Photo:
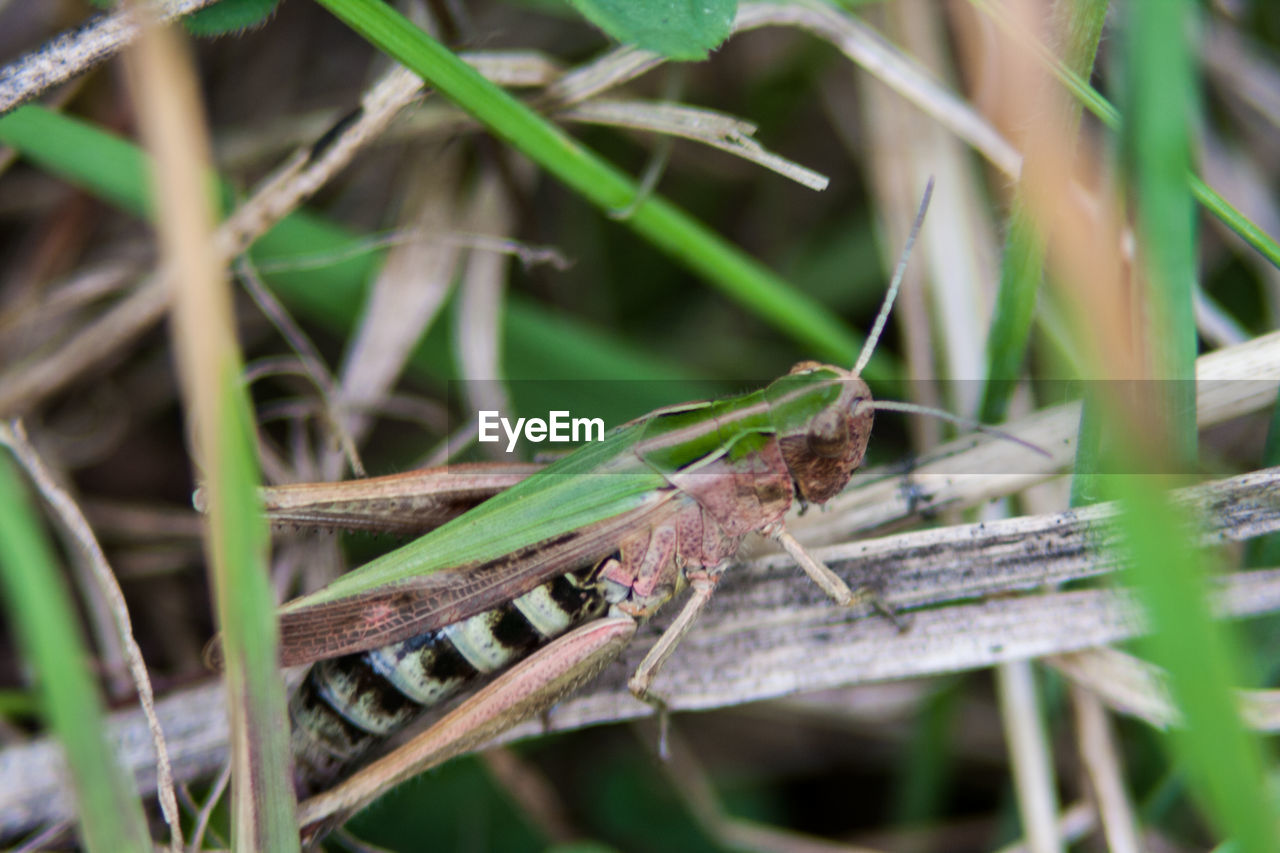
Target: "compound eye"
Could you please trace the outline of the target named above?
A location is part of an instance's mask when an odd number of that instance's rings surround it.
[[[810,426],[807,438],[808,447],[815,455],[826,458],[841,458],[844,454],[848,440],[847,430],[843,413],[833,409],[824,412],[815,417]]]

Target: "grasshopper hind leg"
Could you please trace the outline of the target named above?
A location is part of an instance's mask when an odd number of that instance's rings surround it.
[[[628,688],[635,697],[654,708],[659,724],[658,754],[665,760],[669,757],[669,729],[670,711],[665,701],[650,689],[654,679],[677,645],[709,602],[717,586],[721,571],[700,571],[689,575],[691,595],[671,625],[666,629],[646,655],[628,682]]]
[[[658,708],[665,708],[660,699],[651,694],[650,688],[655,677],[699,615],[706,607],[715,591],[722,573],[718,571],[700,571],[690,574],[688,578],[691,589],[691,595],[672,624],[666,629],[646,655],[628,682],[629,689],[636,697]]]
[[[628,683],[629,690],[639,699],[654,708],[660,723],[660,754],[665,756],[668,710],[665,702],[650,690],[654,677],[710,599],[724,566],[723,562],[714,568],[682,571],[679,553],[683,531],[674,523],[635,533],[623,541],[617,553],[603,562],[596,573],[613,613],[630,616],[638,621],[646,620],[677,593],[687,579],[693,593],[672,625],[667,628],[646,655]]]

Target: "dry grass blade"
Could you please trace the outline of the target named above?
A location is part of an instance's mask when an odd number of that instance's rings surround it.
[[[37,96],[46,89],[85,72],[129,46],[138,37],[140,29],[134,17],[127,9],[99,16],[84,26],[69,31],[0,69],[0,115]],[[167,22],[209,5],[216,0],[160,0],[151,4],[158,21]]]
[[[337,383],[314,344],[303,330],[258,276],[247,256],[241,256],[236,265],[237,273],[246,291],[259,309],[269,320],[297,356],[284,365],[269,361],[246,368],[246,381],[250,384],[277,368],[285,372],[295,369],[308,378],[315,387],[320,397],[318,404],[324,412],[323,420],[334,435],[340,454],[357,477],[366,477],[366,472],[354,438],[344,426],[337,400]]]
[[[1119,650],[1099,648],[1074,653],[1052,656],[1047,661],[1069,678],[1080,688],[1089,691],[1112,709],[1141,719],[1156,727],[1165,728],[1179,723],[1179,716],[1170,699],[1159,668]]]
[[[498,85],[513,88],[542,87],[550,84],[561,76],[563,69],[559,62],[538,51],[470,51],[461,53],[460,57],[488,79]]]
[[[652,689],[677,710],[715,710],[678,719],[709,771],[673,767],[694,819],[630,756],[610,764],[617,729],[542,740],[528,751],[577,825],[547,820],[561,839],[584,834],[627,847],[625,823],[660,807],[639,831],[804,850],[817,827],[873,850],[1047,850],[1079,844],[1128,849],[1208,846],[1212,832],[1248,839],[1210,807],[1192,818],[1149,810],[1152,765],[1170,760],[1168,782],[1185,767],[1176,744],[1201,738],[1222,779],[1261,779],[1200,721],[1190,684],[1214,698],[1219,718],[1280,732],[1280,690],[1239,690],[1233,715],[1231,678],[1186,678],[1183,666],[1213,642],[1160,659],[1158,638],[1181,635],[1150,590],[1177,558],[1123,560],[1126,527],[1102,507],[1066,512],[1071,465],[1089,466],[1075,389],[1041,380],[1081,372],[1099,352],[1109,365],[1155,321],[1136,285],[1159,255],[1139,227],[1152,158],[1102,143],[1119,116],[1128,140],[1153,102],[1185,92],[1201,163],[1176,162],[1165,177],[1183,206],[1186,174],[1210,215],[1194,241],[1180,215],[1178,299],[1181,380],[1198,346],[1199,477],[1280,465],[1280,413],[1266,421],[1280,391],[1280,295],[1275,204],[1276,36],[1230,16],[1209,17],[1197,49],[1216,100],[1207,131],[1192,88],[1171,83],[1111,108],[1078,79],[1113,93],[1140,78],[1129,73],[1139,40],[1136,13],[1162,0],[1133,0],[1107,21],[1105,0],[858,6],[815,0],[742,0],[730,39],[703,62],[678,62],[611,42],[588,22],[538,6],[247,1],[273,10],[261,24],[201,43],[200,83],[217,149],[222,223],[208,267],[252,263],[273,293],[244,273],[261,313],[235,292],[234,331],[253,362],[232,381],[251,390],[256,411],[222,435],[256,435],[269,481],[295,485],[257,493],[283,502],[273,565],[255,565],[263,629],[274,604],[327,582],[368,554],[422,532],[422,521],[454,517],[467,487],[440,488],[439,471],[333,486],[343,466],[332,437],[373,473],[403,471],[433,446],[436,464],[471,463],[488,453],[467,410],[576,411],[614,423],[679,400],[720,398],[813,357],[849,364],[884,282],[880,248],[899,244],[926,177],[938,179],[938,197],[869,380],[875,394],[1004,423],[1051,459],[980,434],[944,443],[950,425],[878,410],[869,466],[833,502],[788,516],[785,527],[836,579],[885,607],[833,606],[765,536],[745,548]],[[124,591],[160,700],[155,707],[197,847],[242,845],[255,816],[242,807],[228,833],[221,784],[244,791],[245,726],[228,724],[226,706],[263,707],[211,679],[198,660],[213,625],[193,514],[188,450],[171,345],[155,328],[187,274],[156,266],[148,192],[124,75],[82,73],[138,34],[122,15],[85,16],[86,23],[25,58],[0,60],[1,215],[30,235],[0,254],[0,413],[27,419],[57,480],[81,503]],[[1269,468],[1181,493],[1188,533],[1174,540],[1156,508],[1146,531],[1220,576],[1195,588],[1196,617],[1265,617],[1220,632],[1262,638],[1280,615],[1280,469]],[[67,842],[78,816],[52,742],[0,721],[0,847],[25,830],[29,847]],[[584,689],[499,737],[509,739],[630,719],[645,736],[659,730],[626,682],[677,614],[669,605]],[[484,798],[461,783],[407,804],[393,795],[346,829],[390,850],[445,846]],[[116,714],[108,731],[146,793],[167,786],[143,709]],[[66,20],[41,5],[0,1],[0,38],[13,58]],[[713,784],[749,767],[750,795],[779,830],[752,825],[719,809]],[[15,714],[32,714],[28,653],[18,645],[0,654]],[[132,683],[101,641],[95,674],[126,699]],[[280,679],[269,641],[240,644],[261,682]],[[1046,220],[1047,258],[1011,249],[1034,228],[1032,212]],[[1172,760],[1134,719],[1108,730],[1110,712],[1171,729]],[[1069,324],[1075,295],[1131,298],[1082,305],[1095,345]],[[1037,662],[1069,681],[1031,705]],[[628,783],[625,818],[587,801]],[[746,313],[687,283],[691,275],[724,284]],[[469,747],[501,728],[482,721],[439,753]],[[3,110],[76,73],[86,83],[45,91],[42,105]],[[1188,446],[1197,439],[1189,392],[1176,418]],[[996,278],[1024,286],[989,316]],[[155,0],[163,20],[210,0]],[[974,409],[980,375],[1010,380]],[[1050,28],[1007,27],[1019,9],[1034,11]],[[440,771],[451,780],[486,775],[464,760]],[[408,767],[364,780],[372,797]],[[287,744],[264,772],[287,776]],[[491,822],[484,831],[520,833],[519,821]],[[1102,123],[1065,121],[1085,104]]]
[[[215,243],[221,264],[230,261],[306,199],[349,162],[359,148],[383,130],[403,106],[421,95],[420,80],[398,68],[373,87],[363,101],[360,113],[318,157],[303,153],[289,161],[237,208],[218,229]],[[168,284],[160,272],[147,278],[133,293],[43,359],[18,366],[0,375],[0,413],[22,414],[92,370],[153,326],[168,307]]]
[[[978,111],[943,85],[917,62],[904,54],[855,16],[815,3],[780,4],[779,3],[742,3],[734,31],[739,32],[765,26],[792,26],[807,30],[834,45],[851,60],[919,107],[939,124],[970,144],[1000,170],[1015,177],[1020,169],[1021,156]]]
[[[1029,661],[1015,661],[995,668],[997,690],[1005,735],[1012,761],[1013,777],[1022,825],[1028,835],[1027,846],[1034,853],[1051,853],[1062,850],[1062,842],[1058,834],[1058,809],[1053,762],[1032,669]]]
[[[1094,830],[1097,824],[1096,811],[1092,803],[1082,801],[1069,806],[1057,816],[1057,832],[1064,842],[1073,844],[1082,840]],[[996,853],[1030,853],[1033,849],[1027,842],[1018,842],[1000,848]]]
[[[891,605],[920,606],[1015,589],[1030,589],[1115,571],[1118,562],[1109,549],[1115,540],[1106,523],[1116,512],[1111,504],[1100,505],[1048,515],[1020,517],[906,533],[812,550],[815,557],[853,577],[853,582],[878,588]],[[1261,536],[1278,528],[1280,506],[1273,495],[1280,469],[1269,469],[1178,492],[1178,499],[1200,514],[1203,546]],[[779,554],[755,561],[762,570],[783,571],[792,564]]]
[[[238,172],[279,152],[308,146],[331,130],[344,117],[340,110],[324,109],[289,116],[268,122],[255,122],[252,126],[224,131],[215,142],[216,162],[231,171]],[[513,88],[552,86],[565,73],[560,64],[540,52],[513,50],[509,51],[464,51],[457,55],[496,85]],[[382,138],[387,141],[446,135],[477,127],[472,119],[452,105],[437,99],[425,103],[411,113],[401,116]],[[417,79],[417,88],[421,90],[421,81]],[[398,68],[394,73],[405,73]]]
[[[854,16],[816,3],[792,3],[747,2],[740,5],[735,25],[735,34],[774,25],[801,28],[831,43],[855,63],[878,78],[980,152],[1006,174],[1017,176],[1022,157],[977,110],[944,86],[919,65]],[[566,74],[547,89],[544,104],[561,107],[584,102],[660,66],[665,60],[656,54],[624,46]]]
[[[69,341],[43,358],[4,371],[0,376],[0,411],[9,416],[23,415],[82,375],[100,365],[112,355],[128,346],[161,318],[168,304],[167,285],[158,275],[148,277],[113,307],[85,326]]]
[[[502,332],[501,317],[508,271],[508,258],[502,253],[481,250],[471,252],[465,261],[458,299],[455,343],[454,347],[470,411],[513,412],[508,390],[502,380],[501,349]],[[514,229],[510,202],[497,169],[487,168],[478,178],[470,200],[467,220],[472,230],[493,235],[507,235]]]
[[[1164,671],[1159,667],[1115,649],[1093,649],[1085,651],[1050,657],[1049,662],[1082,688],[1091,692],[1112,709],[1143,720],[1156,727],[1165,728],[1181,724],[1180,716],[1169,695]],[[1280,730],[1280,689],[1239,690],[1240,712],[1251,727],[1260,732],[1274,733]]]
[[[364,97],[359,112],[319,154],[299,154],[263,184],[219,229],[218,245],[227,259],[237,254],[317,190],[350,161],[358,149],[380,135],[404,106],[421,96],[421,81],[403,69],[395,69],[374,85]],[[744,4],[738,21],[741,30],[774,25],[804,26],[836,44],[856,61],[911,98],[981,150],[987,150],[1005,170],[1014,168],[993,142],[982,135],[991,128],[974,112],[857,20],[817,5]],[[0,377],[0,412],[20,415],[133,340],[157,320],[166,306],[164,285],[157,280],[147,280],[134,295],[47,358]],[[547,90],[545,104],[567,107],[662,64],[653,54],[624,48],[587,67],[566,75]],[[495,64],[491,54],[482,54],[479,68],[491,68]],[[522,59],[516,65],[523,68],[528,59]],[[501,63],[495,73],[506,73]]]
[[[1137,822],[1124,784],[1119,755],[1106,712],[1102,704],[1095,695],[1077,686],[1071,691],[1081,755],[1108,844],[1108,849],[1113,853],[1137,853],[1142,849],[1138,837]]]
[[[830,182],[826,177],[765,149],[753,139],[756,127],[750,123],[713,110],[677,104],[596,98],[559,112],[556,117],[586,123],[616,126],[660,133],[700,142],[758,164],[813,190],[824,190]]]
[[[756,578],[728,584],[658,679],[654,688],[676,709],[699,710],[843,685],[969,670],[1007,661],[1039,657],[1057,650],[1088,648],[1131,639],[1144,631],[1141,615],[1127,592],[1097,590],[1048,594],[959,604],[909,614],[909,629],[902,633],[883,619],[865,618],[798,595],[792,578]],[[566,702],[551,715],[552,729],[647,715],[652,712],[621,689],[626,673],[638,663],[647,643],[637,642],[619,665],[576,699]],[[1280,605],[1280,572],[1264,571],[1233,576],[1220,584],[1220,616],[1240,617],[1272,612]],[[514,736],[526,736],[540,729],[525,725]]]
[[[192,845],[193,850],[203,850],[203,842],[215,809],[230,783],[231,775],[231,764],[226,763],[208,792],[206,802],[201,806],[193,832]]]
[[[256,189],[252,197],[238,207],[219,230],[218,246],[229,257],[238,254],[323,186],[338,172],[347,166],[362,147],[381,134],[403,108],[421,96],[421,80],[402,68],[395,68],[376,82],[363,96],[359,108],[332,138],[327,138],[319,149],[299,152]]]

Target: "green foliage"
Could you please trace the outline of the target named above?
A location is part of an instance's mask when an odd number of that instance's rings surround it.
[[[241,379],[242,368],[237,358],[219,366],[220,394],[214,458],[205,461],[209,466],[209,536],[212,571],[216,573],[217,610],[221,623],[229,702],[238,703],[246,731],[232,733],[232,739],[243,738],[250,751],[241,768],[255,777],[253,820],[239,810],[232,829],[235,849],[260,849],[285,852],[299,849],[292,785],[289,780],[290,751],[284,683],[277,664],[279,643],[274,599],[268,580],[269,531],[256,494],[261,481],[251,410]]]
[[[41,522],[33,510],[19,476],[7,453],[0,452],[0,587],[4,593],[4,603],[26,661],[33,666],[44,716],[65,750],[71,788],[78,803],[81,837],[88,850],[108,853],[151,850],[150,837],[135,786],[118,765],[106,741],[103,702],[90,674],[89,657],[75,610]]]
[[[581,14],[617,41],[659,53],[675,60],[692,60],[703,59],[730,35],[737,10],[737,0],[570,0]]]
[[[236,32],[262,24],[275,10],[279,0],[222,0],[186,17],[184,23],[189,32],[197,36],[217,36]]]
[[[1148,312],[1146,333],[1157,378],[1175,381],[1160,383],[1167,442],[1169,459],[1151,459],[1151,437],[1132,434],[1132,425],[1115,420],[1087,429],[1116,439],[1113,448],[1102,452],[1102,470],[1132,471],[1136,459],[1182,473],[1194,465],[1197,447],[1194,395],[1196,336],[1192,305],[1192,285],[1197,277],[1192,189],[1188,184],[1192,130],[1199,112],[1199,98],[1188,34],[1193,7],[1189,2],[1138,0],[1129,6],[1125,30],[1126,109],[1121,141],[1137,209],[1139,247]],[[1150,658],[1168,671],[1170,692],[1186,723],[1171,732],[1170,745],[1197,798],[1221,834],[1235,839],[1241,850],[1262,852],[1278,848],[1276,825],[1263,774],[1264,756],[1258,740],[1242,727],[1234,693],[1243,669],[1232,630],[1213,619],[1204,555],[1187,545],[1195,535],[1192,521],[1165,493],[1175,478],[1125,474],[1098,477],[1105,496],[1120,501],[1123,511],[1117,523],[1131,578],[1145,607],[1152,633],[1141,645]]]
[[[189,32],[195,36],[208,37],[234,33],[260,25],[274,12],[280,0],[220,0],[185,17],[184,24]],[[105,9],[114,9],[120,5],[119,0],[88,0],[92,5]]]

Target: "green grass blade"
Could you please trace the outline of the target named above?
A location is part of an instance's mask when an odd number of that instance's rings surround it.
[[[135,786],[118,765],[104,737],[105,719],[102,701],[90,674],[89,658],[75,612],[41,522],[31,506],[14,465],[6,455],[0,454],[0,574],[9,616],[24,652],[23,660],[33,663],[43,711],[49,726],[65,750],[70,784],[76,798],[82,839],[90,851],[150,851],[152,842]]]
[[[1209,606],[1209,588],[1201,561],[1202,553],[1188,545],[1195,533],[1191,520],[1158,489],[1159,477],[1129,475],[1108,477],[1109,496],[1121,501],[1124,511],[1118,523],[1130,566],[1128,573],[1141,596],[1153,632],[1142,645],[1146,655],[1168,671],[1170,692],[1185,721],[1185,726],[1171,730],[1169,737],[1174,751],[1209,819],[1223,835],[1237,839],[1241,850],[1262,853],[1280,848],[1263,769],[1263,757],[1258,740],[1245,730],[1237,710],[1235,688],[1239,683],[1238,647],[1227,627],[1214,621]]]
[[[288,777],[292,761],[289,738],[284,684],[277,664],[279,640],[274,601],[268,580],[269,530],[256,493],[261,483],[247,398],[240,380],[240,365],[233,359],[221,366],[219,421],[210,475],[206,490],[209,497],[209,547],[225,659],[229,706],[240,710],[232,715],[232,750],[245,752],[233,758],[233,766],[253,773],[234,780],[235,784],[252,785],[253,804],[236,797],[235,849],[299,850],[294,801]]]
[[[1276,266],[1280,268],[1280,244],[1220,195],[1197,175],[1192,174],[1189,178],[1192,193],[1197,201]]]
[[[989,423],[1003,420],[1025,358],[1045,259],[1045,242],[1023,197],[1021,184],[1013,204],[1002,263],[999,289],[986,345],[987,371],[978,418]],[[1075,0],[1058,4],[1064,11],[1062,29],[1067,33],[1064,53],[1066,69],[1086,76],[1093,65],[1106,16],[1108,0]],[[1073,105],[1064,117],[1063,138],[1074,139],[1079,128],[1080,108]],[[1037,151],[1027,151],[1027,159],[1037,158]]]
[[[1143,459],[1145,447],[1164,447],[1166,470],[1185,471],[1195,462],[1197,439],[1194,398],[1194,365],[1197,344],[1192,302],[1195,277],[1195,211],[1190,187],[1191,131],[1198,108],[1198,93],[1188,35],[1194,7],[1185,0],[1138,0],[1128,7],[1125,33],[1126,109],[1121,141],[1136,198],[1140,258],[1144,266],[1152,361],[1156,377],[1165,380],[1159,392],[1164,437],[1128,435],[1126,460]],[[1145,645],[1154,661],[1168,669],[1171,692],[1184,716],[1186,726],[1174,731],[1171,741],[1205,810],[1220,832],[1248,851],[1273,851],[1280,845],[1275,818],[1267,797],[1260,745],[1243,729],[1233,692],[1241,670],[1228,627],[1214,623],[1201,553],[1188,545],[1194,534],[1193,523],[1162,492],[1166,477],[1122,476],[1107,480],[1125,509],[1119,524],[1131,561],[1130,574],[1144,602],[1153,631]]]
[[[609,213],[632,205],[638,191],[631,180],[481,75],[386,4],[372,0],[318,0],[326,8],[385,53],[405,65],[489,128],[581,195]],[[813,351],[814,355],[842,364],[851,363],[857,348],[855,337],[825,309],[788,285],[763,266],[717,236],[685,212],[657,196],[647,196],[623,223],[760,317]],[[870,378],[883,378],[869,370]]]
[[[172,351],[178,375],[191,459],[206,495],[205,549],[207,570],[222,642],[232,774],[233,848],[238,851],[298,851],[300,846],[291,773],[292,759],[284,679],[278,667],[279,637],[268,567],[269,539],[266,518],[260,507],[258,449],[235,331],[235,318],[226,257],[215,248],[220,188],[210,165],[207,129],[193,61],[181,37],[145,23],[131,60],[130,93],[136,107],[139,131],[152,156],[148,163],[163,286],[167,289]]]
[[[1014,202],[1001,266],[999,287],[986,343],[986,372],[978,418],[992,424],[1004,420],[1019,375],[1023,366],[1044,266],[1045,244],[1038,227],[1019,192]]]
[[[1101,477],[1103,464],[1101,447],[1102,437],[1108,425],[1102,409],[1102,402],[1095,393],[1086,393],[1081,410],[1081,416],[1077,436],[1077,448],[1071,483],[1070,503],[1072,507],[1086,506],[1104,500]]]
[[[1198,436],[1195,414],[1194,387],[1197,334],[1194,319],[1193,293],[1196,277],[1194,204],[1185,177],[1190,172],[1192,115],[1198,111],[1198,94],[1185,33],[1189,7],[1180,0],[1158,0],[1159,12],[1148,0],[1134,4],[1126,34],[1127,109],[1121,139],[1126,168],[1136,196],[1137,230],[1144,264],[1153,378],[1172,381],[1161,387],[1168,409],[1167,428],[1176,464],[1188,471],[1195,461]]]
[[[38,105],[24,105],[0,118],[0,141],[18,151],[25,159],[61,176],[66,180],[135,215],[149,220],[153,218],[145,156],[136,145],[118,136],[103,131],[95,126]]]
[[[1176,762],[1214,828],[1247,851],[1277,850],[1276,819],[1268,800],[1261,744],[1246,731],[1238,715],[1235,691],[1242,669],[1231,629],[1214,621],[1203,552],[1191,546],[1195,532],[1194,521],[1168,499],[1167,489],[1177,478],[1132,472],[1136,470],[1188,471],[1194,465],[1197,437],[1194,416],[1194,362],[1196,341],[1191,299],[1196,272],[1193,191],[1186,178],[1190,163],[1190,134],[1198,101],[1186,29],[1191,4],[1164,0],[1142,0],[1130,5],[1124,44],[1128,106],[1122,140],[1135,196],[1148,316],[1147,335],[1156,377],[1166,380],[1154,395],[1163,416],[1153,417],[1145,429],[1166,432],[1164,436],[1137,433],[1137,418],[1126,420],[1106,407],[1102,389],[1085,403],[1072,503],[1108,498],[1120,501],[1123,512],[1117,522],[1129,582],[1138,590],[1152,633],[1141,644],[1145,654],[1168,671],[1170,691],[1186,722],[1168,736]]]

